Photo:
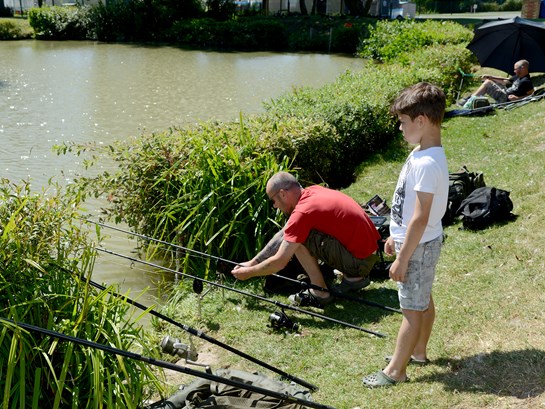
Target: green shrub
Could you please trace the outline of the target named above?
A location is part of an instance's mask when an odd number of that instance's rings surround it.
[[[372,66],[358,73],[345,73],[335,83],[324,86],[320,89],[302,88],[278,98],[266,105],[267,112],[279,121],[286,117],[309,118],[313,120],[325,122],[339,134],[339,141],[334,148],[338,159],[330,173],[322,172],[321,175],[326,183],[335,188],[348,186],[354,180],[356,167],[377,149],[386,145],[396,134],[395,121],[389,114],[389,107],[392,99],[401,89],[418,80],[418,74],[412,70],[400,70],[399,66],[383,66],[378,67]]]
[[[522,8],[522,0],[507,0],[501,4],[494,2],[486,2],[478,3],[478,11],[483,12],[487,12],[510,11],[520,11]]]
[[[477,61],[475,56],[466,48],[464,44],[454,45],[438,45],[430,46],[411,52],[401,53],[396,62],[402,66],[402,69],[415,69],[422,70],[427,73],[425,80],[434,83],[443,89],[447,97],[447,104],[454,103],[461,79],[460,69],[464,72],[470,72],[471,68]]]
[[[272,19],[263,19],[256,17],[251,18],[243,18],[221,22],[218,22],[210,18],[185,20],[178,21],[174,23],[169,35],[172,40],[185,44],[206,47],[248,50],[281,50],[286,48],[287,41],[286,39],[285,28],[278,20]]]
[[[299,169],[301,181],[319,180],[322,173],[333,174],[338,165],[337,134],[328,124],[304,118],[289,118],[276,122],[266,117],[254,117],[241,123],[203,124],[199,127],[171,130],[162,134],[144,136],[128,141],[119,141],[103,151],[118,163],[119,171],[114,174],[104,173],[95,178],[81,179],[77,182],[86,192],[95,195],[108,195],[111,199],[110,213],[115,221],[124,221],[143,234],[230,259],[242,260],[252,257],[276,231],[280,222],[277,214],[265,197],[266,181],[277,171],[283,169]],[[58,149],[77,151],[77,146],[66,146]],[[186,263],[187,270],[192,267]]]
[[[0,18],[0,40],[13,40],[20,39],[31,38],[32,34],[32,30],[28,27],[27,28],[26,19],[23,23],[14,19],[5,20]]]
[[[1,317],[126,350],[137,348],[149,352],[141,326],[128,320],[129,305],[118,298],[111,298],[109,289],[101,292],[91,290],[87,284],[93,268],[95,255],[88,234],[80,225],[78,200],[55,185],[41,194],[31,193],[29,184],[13,185],[4,179],[0,183],[0,303]],[[121,407],[134,408],[147,397],[146,388],[156,379],[151,370],[139,362],[119,358],[85,346],[67,342],[57,342],[54,338],[40,333],[23,330],[4,320],[0,321],[0,388],[3,392],[3,407],[91,408],[100,407]]]
[[[416,51],[429,45],[446,44],[460,44],[469,42],[474,34],[470,30],[457,23],[446,21],[427,20],[423,22],[417,22],[413,20],[393,21],[384,20],[377,23],[374,27],[370,27],[370,33],[368,38],[363,41],[359,53],[361,57],[375,59],[384,62],[395,61],[401,53]]]
[[[301,51],[323,51],[355,53],[360,39],[367,34],[367,21],[348,22],[344,19],[302,18],[284,18],[251,16],[253,17],[240,17],[231,20],[219,22],[210,18],[181,20],[174,23],[167,37],[171,41],[175,41],[187,45],[225,49],[252,50],[269,50],[280,51],[284,50]]]
[[[52,7],[33,8],[29,10],[28,15],[29,23],[34,30],[37,38],[45,39],[64,40],[80,40],[88,38],[88,28],[89,22],[88,13],[88,9],[84,7],[62,7],[54,6]]]
[[[337,52],[354,54],[362,40],[364,38],[368,36],[367,28],[368,24],[365,23],[345,21],[342,25],[338,25],[333,29],[331,43],[331,52]]]
[[[146,2],[135,0],[115,1],[101,2],[91,7],[89,15],[90,23],[90,37],[102,41],[161,41],[170,40],[169,35],[175,22],[183,18],[192,18],[202,14],[202,7],[200,2],[192,0],[153,0]]]

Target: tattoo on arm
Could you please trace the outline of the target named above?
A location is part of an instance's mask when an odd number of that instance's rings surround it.
[[[265,260],[276,254],[283,240],[284,234],[284,229],[279,230],[273,237],[265,246],[254,258],[254,259],[258,264]]]

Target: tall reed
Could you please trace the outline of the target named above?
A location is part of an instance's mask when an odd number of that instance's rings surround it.
[[[147,386],[157,380],[151,369],[139,363],[105,353],[101,351],[52,338],[39,333],[32,333],[17,326],[18,321],[125,350],[136,350],[150,353],[142,327],[128,319],[129,305],[110,295],[111,288],[100,292],[90,289],[87,284],[94,266],[95,252],[85,230],[80,228],[79,199],[65,193],[57,186],[50,186],[40,194],[32,193],[28,181],[17,185],[2,179],[0,186],[0,316],[11,321],[0,320],[0,389],[3,393],[1,408],[64,408],[68,407],[87,408],[117,407],[136,408],[145,399]]]

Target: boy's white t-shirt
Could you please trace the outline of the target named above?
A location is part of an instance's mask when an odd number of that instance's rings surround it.
[[[390,233],[394,241],[403,242],[405,238],[408,225],[414,213],[417,192],[426,192],[434,195],[428,223],[419,243],[425,243],[442,235],[443,230],[441,220],[445,213],[448,201],[449,181],[448,165],[443,147],[432,147],[421,151],[417,146],[409,155],[401,171],[393,197],[391,209]]]

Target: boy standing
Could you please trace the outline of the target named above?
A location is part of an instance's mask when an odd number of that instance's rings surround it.
[[[409,155],[401,171],[393,197],[390,226],[390,236],[385,245],[385,252],[389,255],[398,254],[389,271],[390,278],[397,282],[399,301],[404,316],[398,334],[395,351],[392,357],[387,357],[388,365],[382,370],[364,377],[363,384],[369,387],[381,387],[407,381],[406,368],[409,362],[418,363],[427,363],[427,347],[435,317],[435,310],[431,291],[442,243],[443,233],[441,221],[446,209],[448,197],[448,170],[446,157],[441,142],[441,125],[446,105],[445,94],[436,86],[423,82],[403,90],[391,107],[390,113],[398,116],[404,139],[410,144],[418,145]]]

